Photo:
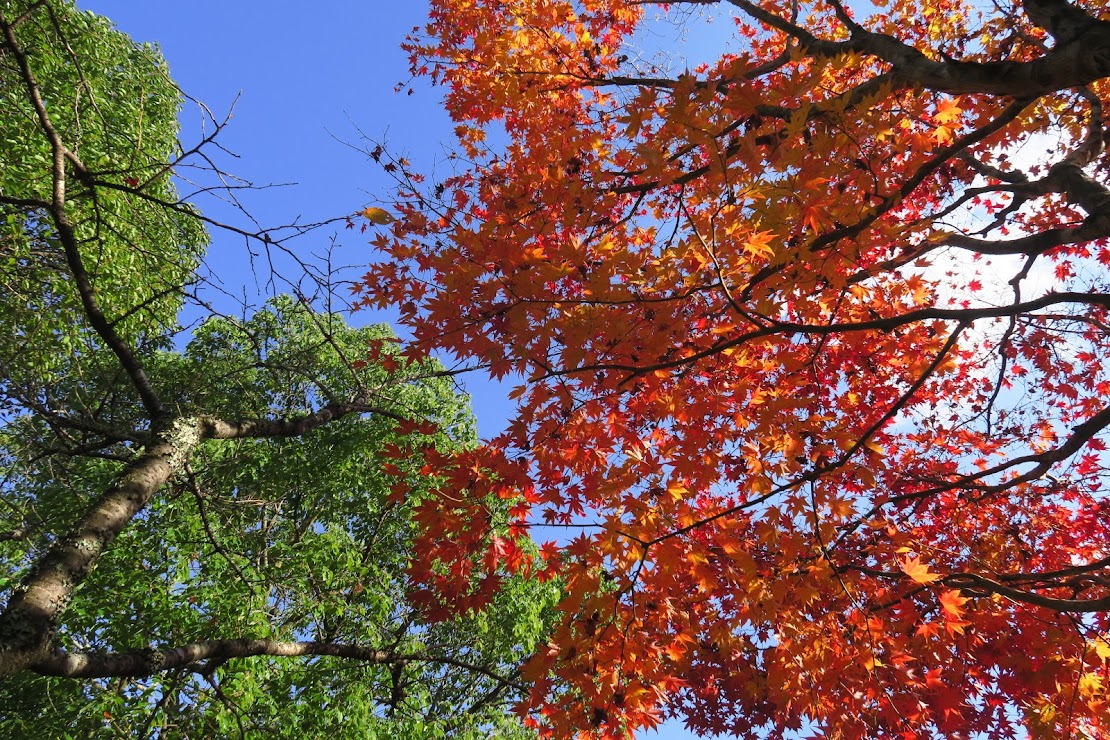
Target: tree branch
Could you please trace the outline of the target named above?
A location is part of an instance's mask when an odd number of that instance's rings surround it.
[[[466,661],[427,653],[402,654],[349,644],[308,641],[284,641],[264,639],[224,639],[190,643],[175,648],[151,649],[128,652],[97,652],[69,653],[57,651],[32,665],[30,669],[40,674],[73,678],[139,677],[149,676],[159,672],[183,668],[197,668],[202,661],[225,662],[232,659],[261,656],[284,657],[331,657],[375,664],[397,664],[420,662],[448,665],[481,674],[520,691],[527,690],[523,685],[487,667]]]
[[[330,404],[312,414],[295,419],[228,421],[209,416],[175,418],[156,424],[151,441],[143,452],[102,496],[90,505],[69,536],[55,543],[40,560],[0,615],[0,677],[13,674],[44,657],[53,638],[57,620],[69,605],[74,592],[127,524],[171,477],[184,469],[189,457],[202,440],[300,436],[344,416],[356,413],[373,413],[404,422],[404,417],[384,409],[356,402]]]
[[[204,437],[210,439],[233,439],[269,437],[294,437],[301,436],[332,421],[354,413],[380,415],[400,422],[411,421],[405,417],[380,407],[355,401],[328,404],[316,412],[300,417],[288,419],[225,420],[210,416],[199,417]]]
[[[31,663],[41,660],[49,650],[58,619],[68,606],[78,585],[82,582],[122,530],[171,476],[183,468],[185,461],[202,439],[201,426],[196,419],[177,419],[154,430],[153,441],[128,469],[89,507],[68,536],[56,542],[38,562],[0,615],[0,677],[17,673]]]
[[[1038,59],[1025,62],[1001,61],[993,62],[937,61],[892,36],[868,31],[857,25],[851,29],[851,37],[845,41],[832,41],[818,38],[800,26],[765,10],[750,0],[726,0],[750,16],[797,40],[804,53],[812,57],[835,57],[854,53],[874,56],[891,65],[891,76],[898,86],[916,86],[951,94],[981,93],[1018,98],[1034,97],[1070,87],[1079,87],[1110,76],[1110,23],[1096,19],[1081,9],[1060,0],[1039,0],[1024,3],[1028,14],[1032,5],[1053,5],[1053,18],[1063,18],[1065,7],[1069,25],[1075,29],[1068,33],[1067,42],[1059,44]],[[1034,23],[1055,23],[1046,16],[1039,22],[1030,16]]]
[[[48,208],[62,244],[66,259],[89,323],[118,359],[137,391],[144,406],[153,419],[162,415],[163,407],[144,369],[132,350],[117,333],[102,311],[79,251],[77,236],[66,209],[66,164],[71,163],[80,174],[87,172],[80,161],[66,146],[50,119],[37,82],[16,36],[13,25],[0,12],[0,29],[3,33],[5,45],[16,61],[24,84],[42,130],[51,145],[53,192]]]

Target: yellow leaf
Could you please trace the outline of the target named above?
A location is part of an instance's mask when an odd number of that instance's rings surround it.
[[[665,652],[670,659],[676,661],[682,658],[682,657],[686,652],[686,648],[684,644],[678,640],[667,645],[664,649]]]
[[[919,557],[914,555],[914,557],[905,559],[900,568],[913,580],[918,583],[927,584],[939,579],[940,575],[929,572],[928,566],[920,562]]]
[[[1084,673],[1080,678],[1078,685],[1079,694],[1086,698],[1090,698],[1102,692],[1103,684],[1103,680],[1101,676],[1095,673]]]
[[[743,248],[745,252],[755,257],[770,257],[774,255],[774,247],[771,243],[775,236],[774,231],[763,231],[751,234],[745,242]]]
[[[362,216],[374,224],[385,225],[391,223],[396,220],[391,214],[382,208],[374,207],[369,207],[360,212]]]
[[[880,456],[885,456],[886,452],[882,445],[876,442],[872,439],[869,439],[864,442],[866,448],[872,452]]]
[[[940,124],[949,124],[960,120],[963,111],[954,99],[945,99],[937,104],[936,112],[933,117],[936,122]]]
[[[1110,658],[1110,640],[1104,637],[1097,637],[1094,642],[1094,646],[1097,656],[1104,661]]]

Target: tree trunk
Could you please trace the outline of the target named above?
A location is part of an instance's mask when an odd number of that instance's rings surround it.
[[[94,568],[98,560],[133,517],[144,508],[162,485],[183,468],[189,456],[204,436],[204,427],[201,418],[167,418],[155,425],[151,441],[143,452],[87,510],[67,537],[57,541],[39,561],[13,595],[0,617],[0,678],[15,674],[50,654],[58,620],[68,606],[75,590]]]

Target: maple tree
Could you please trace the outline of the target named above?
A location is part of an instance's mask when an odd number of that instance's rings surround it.
[[[414,72],[443,87],[458,139],[447,178],[430,181],[378,147],[369,152],[399,178],[395,222],[373,226],[384,257],[356,286],[365,305],[398,304],[420,351],[442,351],[483,363],[494,377],[518,377],[516,417],[505,434],[457,457],[419,513],[429,559],[413,565],[428,604],[457,608],[484,603],[496,589],[496,569],[508,566],[564,579],[561,623],[525,671],[535,685],[524,711],[548,735],[617,737],[675,714],[696,730],[779,737],[806,729],[837,737],[1110,736],[1110,501],[1107,490],[1110,209],[1105,111],[1110,97],[1110,26],[1100,5],[1051,0],[842,3],[838,0],[696,0],[662,3],[627,0],[433,0],[429,24],[408,42]],[[640,52],[649,8],[696,29],[700,10],[729,11],[735,25],[721,55],[675,75]],[[490,494],[513,501],[514,531],[550,541],[534,559],[487,526]]]

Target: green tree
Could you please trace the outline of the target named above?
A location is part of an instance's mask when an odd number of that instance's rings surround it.
[[[178,147],[176,118],[183,99],[154,48],[136,45],[104,21],[61,0],[0,2],[0,404],[0,465],[0,590],[7,601],[0,615],[0,736],[230,736],[513,737],[526,733],[505,707],[523,695],[515,668],[544,635],[554,586],[514,576],[489,609],[432,622],[407,597],[414,510],[437,456],[475,443],[473,421],[449,374],[433,362],[406,361],[386,326],[350,329],[337,314],[314,311],[306,301],[281,296],[248,317],[210,315],[184,344],[176,318],[190,300],[206,241],[204,218],[178,196],[172,177],[176,167],[204,151]],[[491,521],[504,521],[507,502],[490,501]]]

